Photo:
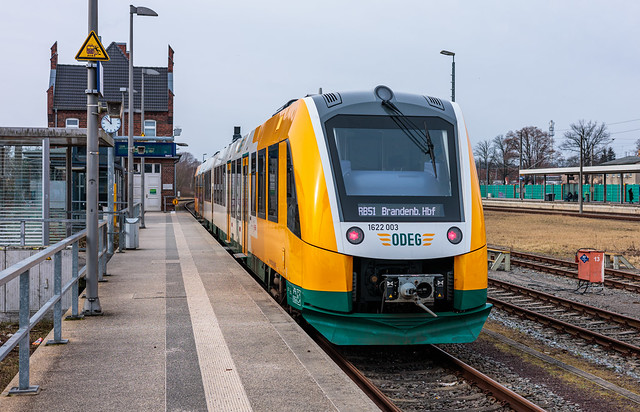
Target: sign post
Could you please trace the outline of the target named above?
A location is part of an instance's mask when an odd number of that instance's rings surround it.
[[[103,314],[98,295],[98,247],[99,243],[98,222],[98,175],[99,155],[98,132],[98,102],[97,61],[108,61],[109,58],[96,33],[98,29],[98,0],[88,0],[88,28],[89,34],[76,56],[76,60],[87,61],[87,135],[86,158],[86,222],[87,232],[86,257],[87,261],[86,284],[86,298],[83,310],[84,316],[94,316]]]

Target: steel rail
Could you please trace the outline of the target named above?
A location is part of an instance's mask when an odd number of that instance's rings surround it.
[[[640,216],[634,214],[614,213],[586,212],[580,214],[576,211],[528,208],[524,207],[492,206],[483,206],[483,210],[488,211],[520,213],[543,214],[550,214],[585,218],[617,220],[630,221],[640,221]]]
[[[518,412],[531,411],[545,411],[543,409],[520,395],[502,385],[486,375],[460,360],[435,345],[429,345],[431,349],[437,352],[439,356],[456,365],[461,371],[464,377],[472,382],[482,389],[491,393],[499,401],[508,403],[511,408]]]
[[[511,253],[512,257],[520,258],[544,262],[561,266],[573,268],[577,268],[577,264],[573,261],[556,258],[529,253],[512,251]],[[619,277],[640,282],[640,275],[635,273],[623,270],[610,268],[605,268],[605,274],[607,275]]]
[[[549,266],[533,261],[514,259],[516,252],[511,252],[512,256],[510,261],[512,265],[520,266],[534,270],[545,272],[567,277],[578,279],[578,272],[574,269],[564,269],[561,267],[557,267]],[[605,277],[604,281],[604,285],[618,289],[626,290],[631,292],[640,293],[640,285],[624,282],[620,280]],[[542,261],[551,264],[556,264],[551,262],[552,258],[541,257],[538,261]],[[626,279],[640,282],[640,278],[627,276]],[[558,266],[562,266],[567,267],[566,263]],[[633,276],[633,274],[626,272],[629,275]]]
[[[384,411],[401,412],[401,410],[377,387],[367,378],[350,362],[346,359],[321,335],[314,328],[304,328],[305,330],[324,351],[356,384],[380,409]]]
[[[529,296],[541,301],[552,303],[552,304],[593,316],[612,321],[622,325],[634,328],[640,330],[640,319],[634,318],[610,311],[559,297],[532,289],[495,279],[489,278],[488,282],[490,286],[495,286],[505,290],[515,292],[521,295]]]
[[[624,342],[618,340],[604,335],[548,316],[513,304],[493,297],[488,297],[487,301],[509,312],[543,324],[552,327],[557,330],[568,333],[594,343],[611,348],[619,352],[626,354],[631,354],[636,356],[640,356],[640,347]]]

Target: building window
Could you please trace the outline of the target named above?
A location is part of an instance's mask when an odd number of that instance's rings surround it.
[[[156,121],[154,120],[144,120],[144,136],[155,137],[156,135]]]
[[[67,118],[65,127],[68,128],[79,128],[79,119],[75,118]]]
[[[274,144],[268,148],[268,187],[267,191],[268,195],[268,202],[267,206],[268,210],[268,219],[274,222],[278,222],[278,144]]]

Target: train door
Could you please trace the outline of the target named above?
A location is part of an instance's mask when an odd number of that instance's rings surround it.
[[[227,187],[227,209],[226,207],[227,214],[226,241],[229,242],[231,233],[231,212],[232,206],[231,208],[232,202],[232,173],[231,175],[232,169],[232,162],[228,162],[226,166],[227,168],[227,180],[225,183]]]
[[[248,155],[245,155],[242,159],[242,207],[241,211],[242,215],[242,225],[241,229],[242,243],[242,251],[246,256],[248,245],[248,223],[249,219],[248,202],[248,195],[249,179],[248,166],[249,162]]]

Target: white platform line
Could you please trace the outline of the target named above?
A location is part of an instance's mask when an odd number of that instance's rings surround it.
[[[187,244],[176,214],[172,218],[178,253],[181,261],[181,268],[194,335],[197,352],[208,410],[213,411],[252,411],[251,406],[223,336],[216,316],[209,300]]]

